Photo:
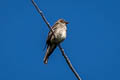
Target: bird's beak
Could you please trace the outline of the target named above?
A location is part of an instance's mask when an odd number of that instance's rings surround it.
[[[65,21],[66,24],[69,24],[69,22]]]

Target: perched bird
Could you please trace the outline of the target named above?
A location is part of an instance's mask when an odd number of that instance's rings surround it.
[[[64,21],[66,20],[60,19],[53,25],[52,29],[54,33],[54,35],[51,30],[48,34],[48,35],[46,43],[47,44],[47,48],[44,59],[44,63],[47,64],[49,56],[50,56],[59,43],[61,43],[66,37],[66,33],[67,29],[66,24],[68,24],[68,22]]]

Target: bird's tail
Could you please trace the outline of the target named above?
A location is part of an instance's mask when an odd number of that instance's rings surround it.
[[[56,47],[56,45],[54,44],[50,45],[47,47],[47,50],[45,54],[44,60],[44,64],[47,64],[48,63],[48,59],[49,57],[52,53]]]

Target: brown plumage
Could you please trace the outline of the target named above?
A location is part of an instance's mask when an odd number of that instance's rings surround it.
[[[52,28],[53,31],[56,37],[56,39],[54,36],[52,32],[51,31],[48,33],[47,42],[46,40],[47,48],[44,59],[44,63],[47,64],[49,56],[50,56],[59,43],[63,41],[66,37],[66,31],[67,29],[66,24],[67,24],[69,23],[63,20],[64,19],[59,19],[54,25]]]

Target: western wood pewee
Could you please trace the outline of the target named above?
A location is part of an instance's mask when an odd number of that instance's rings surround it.
[[[55,35],[55,37],[52,32],[51,30],[48,34],[48,35],[46,43],[47,44],[47,48],[44,59],[44,63],[47,64],[49,56],[50,56],[59,43],[61,43],[66,37],[66,33],[67,29],[66,24],[68,24],[68,22],[64,21],[66,20],[60,19],[53,25],[52,29]]]

